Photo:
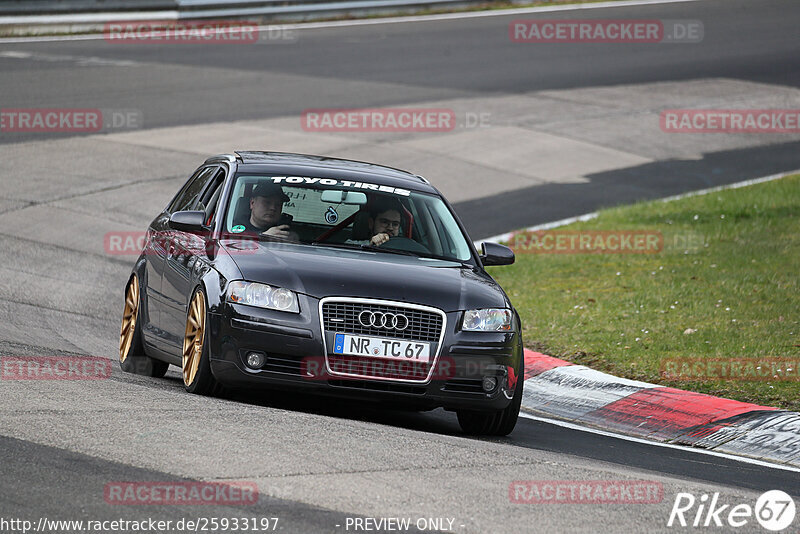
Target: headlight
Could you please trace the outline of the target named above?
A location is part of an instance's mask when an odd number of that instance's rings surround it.
[[[264,308],[294,313],[299,313],[299,308],[298,299],[296,293],[287,289],[274,287],[264,284],[242,281],[234,281],[229,284],[227,299],[230,302]]]
[[[507,309],[477,309],[475,310],[467,310],[464,315],[462,329],[466,331],[512,331],[513,317],[511,310]]]

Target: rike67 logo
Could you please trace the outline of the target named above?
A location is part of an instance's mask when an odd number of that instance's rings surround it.
[[[704,494],[697,498],[691,493],[677,493],[667,524],[668,527],[713,527],[736,528],[748,526],[751,532],[754,524],[753,519],[765,529],[774,532],[782,531],[792,525],[797,511],[792,497],[780,490],[771,490],[762,494],[756,501],[754,506],[744,503],[733,504],[720,502],[719,493],[715,493],[711,496]]]

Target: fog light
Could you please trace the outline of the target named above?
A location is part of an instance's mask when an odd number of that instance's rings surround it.
[[[496,389],[498,382],[497,378],[493,376],[485,376],[482,381],[482,387],[484,391],[488,393],[493,391]]]
[[[246,364],[249,368],[254,369],[259,369],[265,365],[266,361],[266,355],[262,353],[256,352],[249,352],[246,356]]]

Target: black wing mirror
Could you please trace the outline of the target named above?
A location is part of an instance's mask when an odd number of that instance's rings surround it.
[[[172,214],[168,224],[171,229],[186,232],[201,232],[206,229],[204,228],[205,218],[205,211],[179,211]]]
[[[515,254],[509,247],[491,242],[484,242],[482,245],[482,252],[480,258],[484,266],[491,266],[510,265],[514,263],[515,259]]]

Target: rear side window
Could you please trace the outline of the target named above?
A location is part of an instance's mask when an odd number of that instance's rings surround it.
[[[205,212],[206,220],[206,224],[210,224],[213,219],[223,187],[225,178],[225,173],[224,169],[220,169],[216,174],[209,187],[207,187],[200,201],[193,209],[197,210],[201,210]]]
[[[202,193],[205,191],[206,187],[213,178],[218,168],[217,166],[202,168],[189,182],[174,200],[167,210],[171,213],[178,211],[193,210],[198,206]]]

